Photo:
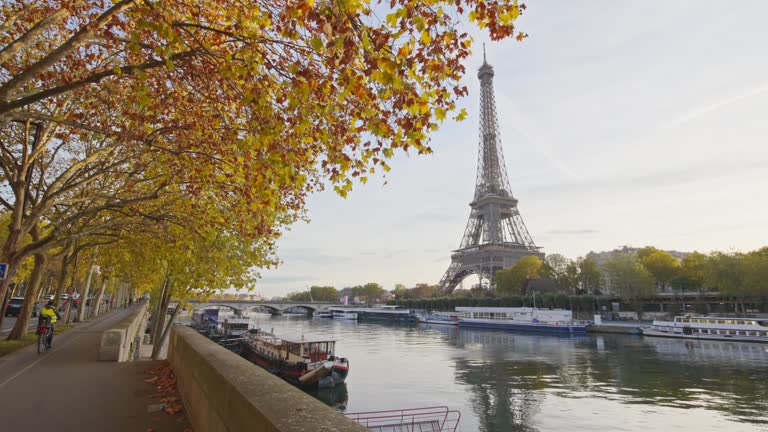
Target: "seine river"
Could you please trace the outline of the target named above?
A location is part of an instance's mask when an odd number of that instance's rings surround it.
[[[290,316],[275,317],[260,314],[253,319],[264,330],[274,329],[275,333],[327,335],[337,340],[336,354],[350,358],[350,373],[345,388],[315,394],[318,398],[342,411],[356,412],[446,405],[461,412],[460,431],[508,432],[513,431],[687,431],[768,431],[768,345],[724,342],[703,342],[625,335],[592,335],[573,338],[470,329],[436,325],[404,325],[346,321]]]

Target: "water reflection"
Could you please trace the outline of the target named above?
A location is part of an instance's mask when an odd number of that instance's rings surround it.
[[[276,333],[320,334],[337,339],[337,352],[351,359],[352,368],[346,386],[309,393],[334,408],[351,412],[407,408],[429,405],[444,405],[461,410],[461,431],[503,432],[571,430],[644,432],[650,429],[665,431],[743,431],[768,430],[768,345],[734,342],[696,341],[624,335],[551,336],[426,324],[409,325],[266,316],[254,319],[262,328],[274,328]]]
[[[348,391],[346,383],[342,383],[331,388],[327,388],[310,390],[304,390],[309,394],[315,397],[327,405],[339,411],[346,411],[348,400]]]
[[[536,419],[541,416],[541,403],[547,397],[594,400],[601,399],[627,404],[641,404],[679,409],[701,408],[720,412],[736,421],[768,425],[767,347],[763,345],[737,342],[698,341],[613,335],[569,338],[461,329],[456,346],[466,349],[466,355],[456,360],[456,379],[468,385],[472,395],[472,404],[483,431],[536,431]]]

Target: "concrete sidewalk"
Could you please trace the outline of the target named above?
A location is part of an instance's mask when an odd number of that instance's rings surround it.
[[[38,355],[34,345],[0,358],[0,429],[10,431],[55,430],[59,432],[106,431],[183,431],[189,424],[178,421],[184,414],[172,416],[159,411],[149,412],[148,407],[161,402],[151,397],[156,390],[144,380],[150,377],[144,372],[163,363],[150,361],[127,363],[101,362],[97,359],[101,332],[132,313],[130,308],[116,311],[95,320],[81,324],[66,333],[55,336],[52,350]]]

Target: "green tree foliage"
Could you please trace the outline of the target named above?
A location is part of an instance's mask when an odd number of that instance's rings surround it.
[[[683,258],[678,275],[670,281],[670,285],[674,288],[682,291],[701,290],[704,288],[705,278],[706,274],[707,256],[699,252],[694,251]]]
[[[540,259],[536,256],[525,256],[516,262],[513,266],[496,272],[495,282],[497,295],[503,296],[524,294],[526,290],[528,282],[532,279],[536,279],[540,277],[544,265]]]
[[[639,249],[636,253],[637,258],[642,261],[643,259],[652,254],[659,251],[660,250],[655,247],[651,246],[646,246],[644,247]]]
[[[310,292],[308,291],[299,291],[295,292],[292,292],[288,294],[284,297],[284,299],[289,301],[304,302],[309,302],[311,297],[310,296]]]
[[[542,270],[542,277],[550,277],[554,282],[559,292],[576,293],[578,288],[579,280],[578,274],[579,270],[574,262],[561,254],[548,254],[545,258]]]
[[[361,286],[357,286],[352,288],[352,298],[357,297],[363,301],[367,301],[369,302],[373,301],[380,300],[382,295],[386,293],[386,290],[379,284],[374,282],[370,282]]]
[[[744,255],[737,253],[713,252],[707,259],[705,263],[704,277],[706,286],[726,294],[737,296],[742,296],[748,293],[744,290],[745,284],[745,276],[742,272],[741,262]]]
[[[310,288],[311,298],[314,301],[319,301],[334,302],[338,301],[339,294],[337,289],[335,287],[327,286],[313,286]]]
[[[672,279],[678,275],[680,267],[678,260],[668,252],[660,250],[654,250],[649,253],[641,256],[638,252],[638,257],[640,262],[654,277],[658,288],[662,290],[666,289],[667,285]]]
[[[581,289],[586,292],[594,294],[598,292],[601,286],[602,277],[602,273],[596,261],[591,257],[587,257],[583,258],[579,258],[576,263],[579,270],[579,278]]]
[[[765,247],[748,253],[730,253],[716,252],[710,255],[705,262],[704,275],[705,283],[708,287],[716,289],[724,293],[738,297],[744,297],[768,295],[768,254]]]
[[[605,261],[604,268],[612,286],[621,296],[626,302],[632,302],[642,297],[649,296],[654,294],[654,280],[653,276],[639,261],[635,254],[619,254]]]
[[[396,284],[393,293],[396,297],[396,299],[403,299],[407,298],[408,294],[408,290],[405,285],[401,284]]]
[[[424,283],[418,283],[415,287],[410,289],[408,297],[411,298],[431,298],[439,296],[439,289],[436,285],[432,285]]]

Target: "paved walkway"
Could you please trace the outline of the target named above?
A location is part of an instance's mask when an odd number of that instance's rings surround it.
[[[101,332],[128,315],[132,309],[119,310],[89,322],[84,323],[65,333],[55,336],[52,350],[38,356],[35,345],[0,358],[0,429],[10,431],[54,430],[58,432],[109,431],[121,431],[144,432],[150,430],[163,431],[183,431],[188,424],[178,421],[184,413],[172,416],[159,411],[149,412],[148,407],[160,403],[151,396],[156,390],[144,380],[150,377],[144,371],[163,363],[146,361],[130,363],[99,362],[98,349]]]

